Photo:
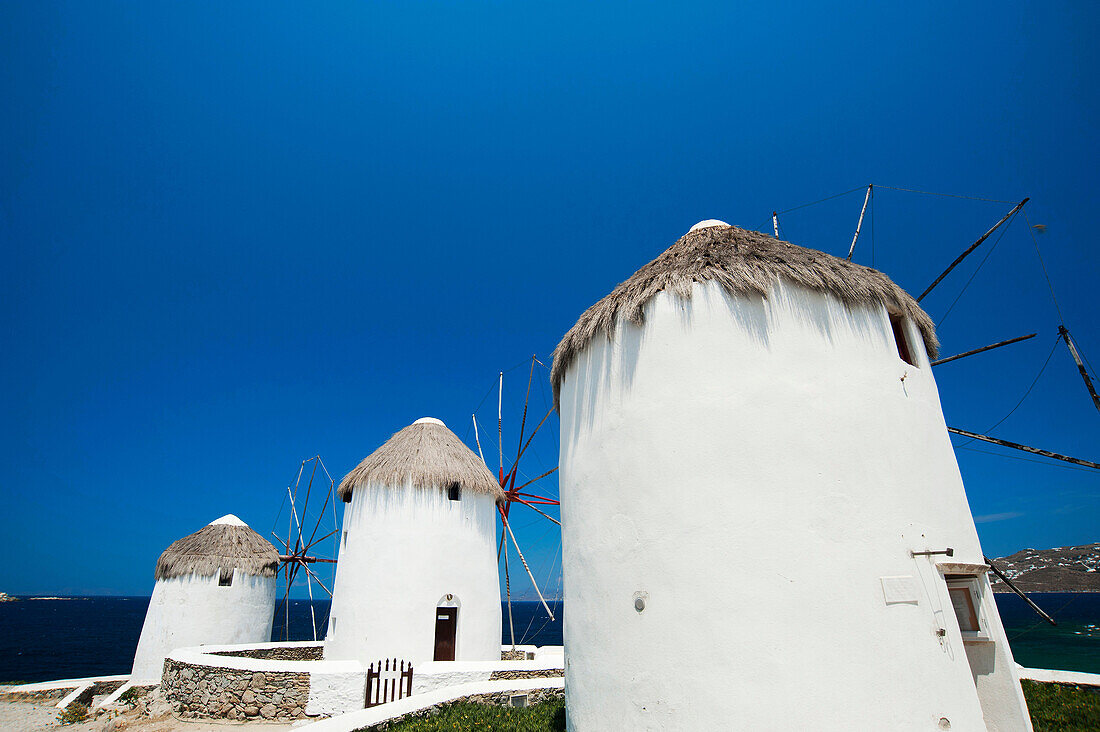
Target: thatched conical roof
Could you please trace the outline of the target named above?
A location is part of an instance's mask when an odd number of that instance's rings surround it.
[[[197,531],[172,543],[160,556],[156,565],[155,576],[157,580],[195,574],[211,577],[221,569],[238,569],[247,574],[258,576],[273,577],[278,566],[279,556],[274,546],[234,515],[226,515]]]
[[[419,488],[444,489],[457,482],[462,490],[494,495],[498,501],[504,498],[503,492],[493,475],[484,462],[438,419],[423,418],[397,432],[342,479],[338,489],[341,500],[349,502],[355,488],[370,483],[389,486],[411,486]]]
[[[693,283],[714,280],[731,294],[767,296],[770,287],[779,279],[829,294],[850,305],[880,304],[913,320],[922,333],[929,356],[935,358],[939,349],[933,322],[912,297],[881,272],[831,255],[713,220],[708,220],[697,225],[654,260],[645,265],[606,296],[585,311],[555,349],[551,373],[556,405],[562,378],[577,354],[598,334],[610,339],[620,319],[640,325],[644,319],[643,308],[659,291],[668,290],[685,299],[690,297]]]

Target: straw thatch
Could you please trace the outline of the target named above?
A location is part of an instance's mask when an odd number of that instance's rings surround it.
[[[551,374],[556,405],[564,373],[580,351],[598,334],[610,339],[620,319],[640,325],[644,322],[643,308],[659,291],[667,290],[685,299],[690,298],[693,283],[714,280],[731,294],[767,296],[769,288],[780,279],[832,295],[848,305],[883,304],[888,310],[910,317],[920,329],[930,357],[936,358],[938,345],[933,322],[912,297],[881,272],[815,250],[804,248],[757,232],[722,224],[691,230],[654,260],[647,264],[584,313],[555,349]]]
[[[445,490],[457,482],[462,491],[491,494],[499,501],[505,497],[497,481],[482,459],[472,452],[454,433],[441,423],[419,421],[397,432],[342,479],[338,489],[340,498],[346,502],[350,502],[353,489],[372,483],[377,485],[400,486]]]
[[[221,569],[238,569],[247,574],[266,577],[274,577],[279,561],[279,555],[273,545],[243,523],[213,523],[192,534],[173,542],[160,556],[156,565],[155,576],[157,580],[196,574],[211,577]]]

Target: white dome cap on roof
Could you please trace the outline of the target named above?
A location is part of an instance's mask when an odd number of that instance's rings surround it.
[[[723,221],[715,219],[708,219],[698,222],[689,229],[689,232],[696,231],[701,229],[720,226],[723,227],[727,227],[731,225]]]
[[[247,524],[233,514],[228,514],[211,522],[209,525],[229,525],[247,527]]]
[[[433,424],[442,426],[446,426],[443,421],[437,418],[431,417],[423,417],[416,420],[413,424]]]
[[[497,480],[481,458],[460,440],[440,419],[426,417],[417,420],[393,435],[343,478],[339,484],[338,495],[344,502],[350,502],[354,488],[372,483],[390,487],[409,486],[419,488],[445,489],[455,483],[459,484],[462,491],[490,494],[503,501],[504,494]]]

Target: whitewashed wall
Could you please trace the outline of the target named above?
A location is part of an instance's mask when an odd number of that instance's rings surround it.
[[[714,283],[696,284],[689,302],[661,292],[647,307],[644,327],[621,324],[612,343],[597,337],[567,370],[561,388],[561,478],[568,721],[572,730],[723,729],[734,719],[742,729],[934,729],[977,730],[986,728],[974,680],[936,558],[910,557],[909,550],[955,548],[953,561],[980,564],[982,555],[926,355],[913,325],[907,325],[920,367],[903,362],[896,352],[885,309],[847,308],[833,298],[793,286],[776,286],[767,298],[731,297]],[[1002,704],[990,729],[1030,729],[999,619],[993,628],[1001,654],[979,683]],[[916,601],[886,604],[881,577],[908,577]]]
[[[227,587],[218,586],[219,575],[205,576],[195,574],[159,580],[155,584],[138,644],[131,676],[132,680],[159,682],[165,657],[174,649],[205,644],[230,644],[266,642],[270,640],[275,601],[275,578],[258,577],[235,570],[232,585]]]
[[[325,653],[326,659],[357,659],[365,665],[383,658],[397,658],[415,662],[433,660],[437,606],[458,606],[455,661],[500,660],[501,610],[495,546],[495,504],[493,496],[463,492],[460,501],[449,501],[445,490],[370,485],[355,489],[342,521],[347,538],[340,551]]]

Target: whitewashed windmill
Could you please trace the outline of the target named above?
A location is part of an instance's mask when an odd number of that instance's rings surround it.
[[[279,557],[274,547],[234,515],[225,515],[194,533],[172,543],[158,558],[155,573],[156,581],[138,644],[131,674],[131,682],[159,682],[165,657],[173,649],[197,645],[265,642],[269,640],[275,603],[275,575]]]
[[[1031,729],[1016,672],[986,575],[987,570],[948,435],[929,361],[937,349],[932,323],[913,299],[878,271],[713,220],[702,222],[583,314],[555,351],[552,379],[561,419],[560,478],[566,600],[570,611],[565,619],[567,711],[570,729],[724,729],[732,718],[745,729]],[[789,690],[798,689],[799,704],[789,703]]]
[[[500,660],[501,608],[495,553],[495,517],[504,493],[485,464],[438,419],[421,418],[396,433],[344,477],[339,486],[339,497],[348,504],[343,517],[340,554],[325,645],[325,659],[356,659],[366,664],[385,657],[417,662],[435,660]]]

